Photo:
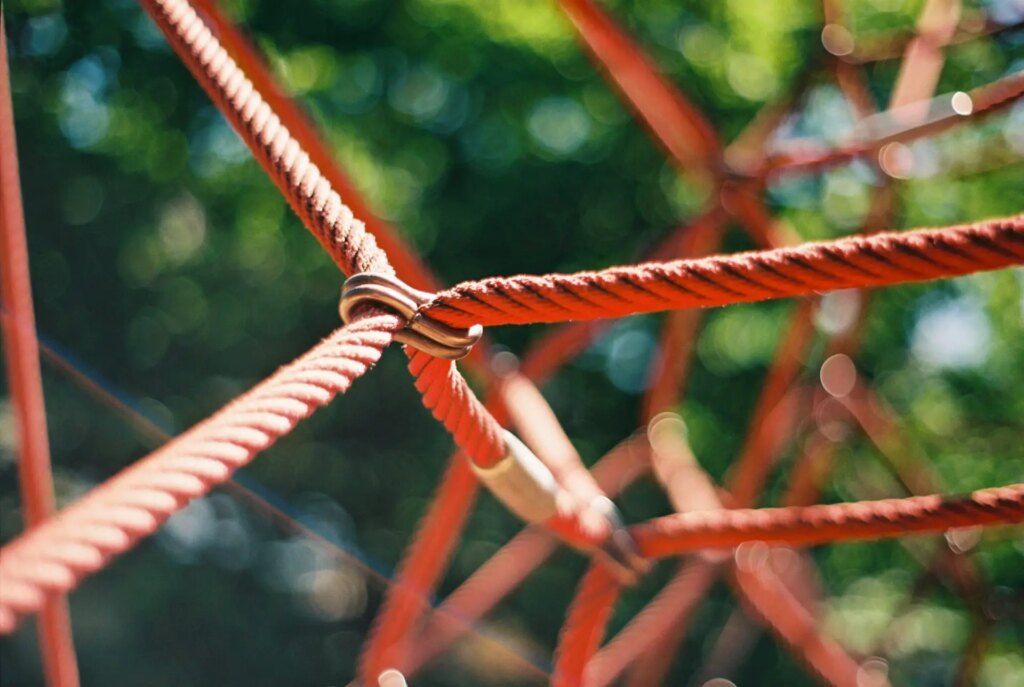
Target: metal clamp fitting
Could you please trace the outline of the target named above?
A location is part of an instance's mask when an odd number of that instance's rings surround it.
[[[649,561],[642,556],[617,507],[608,497],[600,496],[591,503],[591,507],[602,513],[611,528],[611,533],[597,550],[610,561],[613,570],[624,584],[633,584],[652,567]]]
[[[433,299],[433,294],[414,289],[392,275],[364,272],[349,277],[343,285],[339,307],[340,315],[345,323],[349,323],[356,308],[361,305],[374,305],[394,311],[406,321],[406,327],[394,334],[395,340],[438,358],[456,360],[465,357],[482,335],[483,327],[478,325],[463,329],[455,328],[436,321],[419,312],[419,308]]]
[[[507,453],[496,465],[485,469],[471,463],[472,469],[481,481],[507,508],[524,521],[536,524],[543,523],[557,513],[556,498],[558,486],[553,475],[544,463],[512,433],[504,429],[503,433]]]

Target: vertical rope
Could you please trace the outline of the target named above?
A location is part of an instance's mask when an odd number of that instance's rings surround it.
[[[5,23],[0,15],[0,207],[0,263],[2,270],[0,293],[8,317],[4,317],[3,336],[6,364],[20,450],[18,472],[26,527],[32,528],[45,521],[55,511],[55,504],[45,410],[29,270],[28,254],[20,187],[12,100],[10,86]],[[71,633],[71,621],[66,599],[58,594],[45,600],[42,606],[38,632],[46,682],[53,687],[76,687],[80,681]]]

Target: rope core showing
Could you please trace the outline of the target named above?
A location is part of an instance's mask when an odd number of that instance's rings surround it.
[[[399,314],[406,323],[405,328],[395,333],[394,339],[437,358],[456,360],[465,357],[482,335],[482,326],[478,324],[465,328],[456,328],[436,321],[429,316],[418,311],[420,307],[434,299],[434,294],[414,289],[392,275],[373,272],[364,272],[349,277],[343,285],[339,307],[340,315],[346,324],[350,322],[357,307],[366,304],[381,306]]]

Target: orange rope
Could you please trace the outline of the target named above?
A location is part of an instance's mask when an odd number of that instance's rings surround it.
[[[352,182],[335,160],[310,119],[276,82],[258,51],[241,31],[232,24],[218,8],[217,0],[192,0],[194,5],[204,17],[224,47],[294,138],[334,189],[338,192],[355,216],[363,221],[393,265],[398,276],[412,287],[428,290],[436,290],[439,284],[428,268],[410,249],[396,229],[374,214],[358,192]]]
[[[411,660],[403,669],[409,675],[465,633],[466,623],[474,622],[485,614],[520,584],[556,550],[557,542],[546,532],[534,527],[527,527],[506,544],[454,591],[436,610],[427,623]],[[647,469],[649,445],[645,436],[637,435],[622,442],[605,455],[593,468],[594,479],[609,497],[615,497]],[[463,622],[455,622],[453,618],[460,618]]]
[[[721,165],[721,147],[715,130],[699,110],[661,76],[634,42],[591,0],[558,0],[561,8],[573,23],[597,63],[606,69],[628,104],[632,106],[673,160],[685,171],[716,175]]]
[[[788,150],[771,156],[761,171],[761,175],[774,175],[799,171],[811,171],[843,163],[872,153],[887,143],[910,141],[941,132],[967,121],[973,121],[1006,108],[1024,96],[1024,72],[1018,72],[967,92],[971,102],[971,112],[965,116],[954,111],[934,120],[903,127],[892,133],[853,142],[849,145],[829,150],[821,150],[815,145],[808,149],[798,143]],[[892,112],[879,115],[888,117]]]
[[[1024,214],[1004,218],[944,228],[882,233],[763,251],[617,267],[606,270],[536,276],[495,277],[461,284],[439,293],[421,311],[451,326],[520,324],[615,317],[680,308],[707,307],[785,297],[853,287],[887,285],[956,276],[1024,263]]]
[[[1004,487],[980,490],[963,497],[946,497],[939,495],[801,507],[709,511],[665,516],[633,527],[632,531],[643,554],[652,557],[662,557],[709,548],[732,547],[748,541],[778,542],[797,546],[905,535],[914,532],[938,532],[955,527],[1024,523],[1024,483]]]
[[[18,168],[14,116],[10,89],[5,21],[0,15],[0,268],[0,296],[7,315],[3,321],[3,340],[10,392],[20,453],[17,462],[25,525],[29,528],[40,525],[54,512],[55,505],[45,406],[39,362],[39,346],[36,334],[27,244]],[[76,687],[79,683],[78,668],[72,639],[70,614],[65,598],[53,597],[43,604],[38,631],[38,638],[47,685],[63,687]]]
[[[359,672],[364,685],[375,685],[377,678],[386,668],[402,668],[410,651],[410,631],[420,616],[430,605],[429,601],[456,545],[478,491],[478,482],[464,457],[457,452],[451,459],[446,473],[442,476],[438,492],[415,534],[396,577],[397,584],[391,588],[373,624],[361,658]]]
[[[343,392],[378,360],[401,321],[392,315],[368,316],[339,330],[198,425],[92,490],[89,494],[0,549],[0,635],[12,632],[19,616],[39,610],[51,594],[66,593],[76,587],[83,578],[103,568],[111,558],[126,551],[143,538],[155,532],[170,515],[229,479],[230,475],[291,430],[299,422]]]
[[[143,7],[155,22],[179,57],[238,133],[303,222],[346,274],[362,272],[395,272],[375,239],[341,198],[258,90],[226,52],[187,0],[139,0]]]
[[[584,684],[586,669],[591,656],[596,652],[603,636],[615,602],[623,588],[604,566],[592,565],[580,583],[559,637],[554,670],[551,683],[553,687],[579,687]]]
[[[706,560],[698,560],[682,564],[676,574],[655,597],[613,638],[593,656],[586,669],[592,679],[587,682],[588,687],[605,687],[613,683],[640,654],[658,645],[663,638],[674,633],[675,627],[685,622],[692,611],[705,598],[707,590],[717,578],[719,566]]]
[[[858,674],[860,666],[837,644],[822,633],[818,622],[772,571],[758,567],[757,550],[737,551],[737,562],[731,569],[735,589],[744,605],[773,629],[793,651],[794,655],[801,659],[828,684],[834,687],[858,687]]]

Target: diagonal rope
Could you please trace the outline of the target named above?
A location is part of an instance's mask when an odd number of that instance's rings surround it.
[[[0,549],[0,635],[13,631],[18,617],[39,610],[49,595],[73,590],[83,578],[104,567],[109,559],[130,549],[138,541],[156,531],[170,515],[229,479],[230,475],[291,430],[300,421],[344,391],[377,361],[400,322],[391,315],[370,316],[340,329],[215,414],[98,487],[78,501]]]

